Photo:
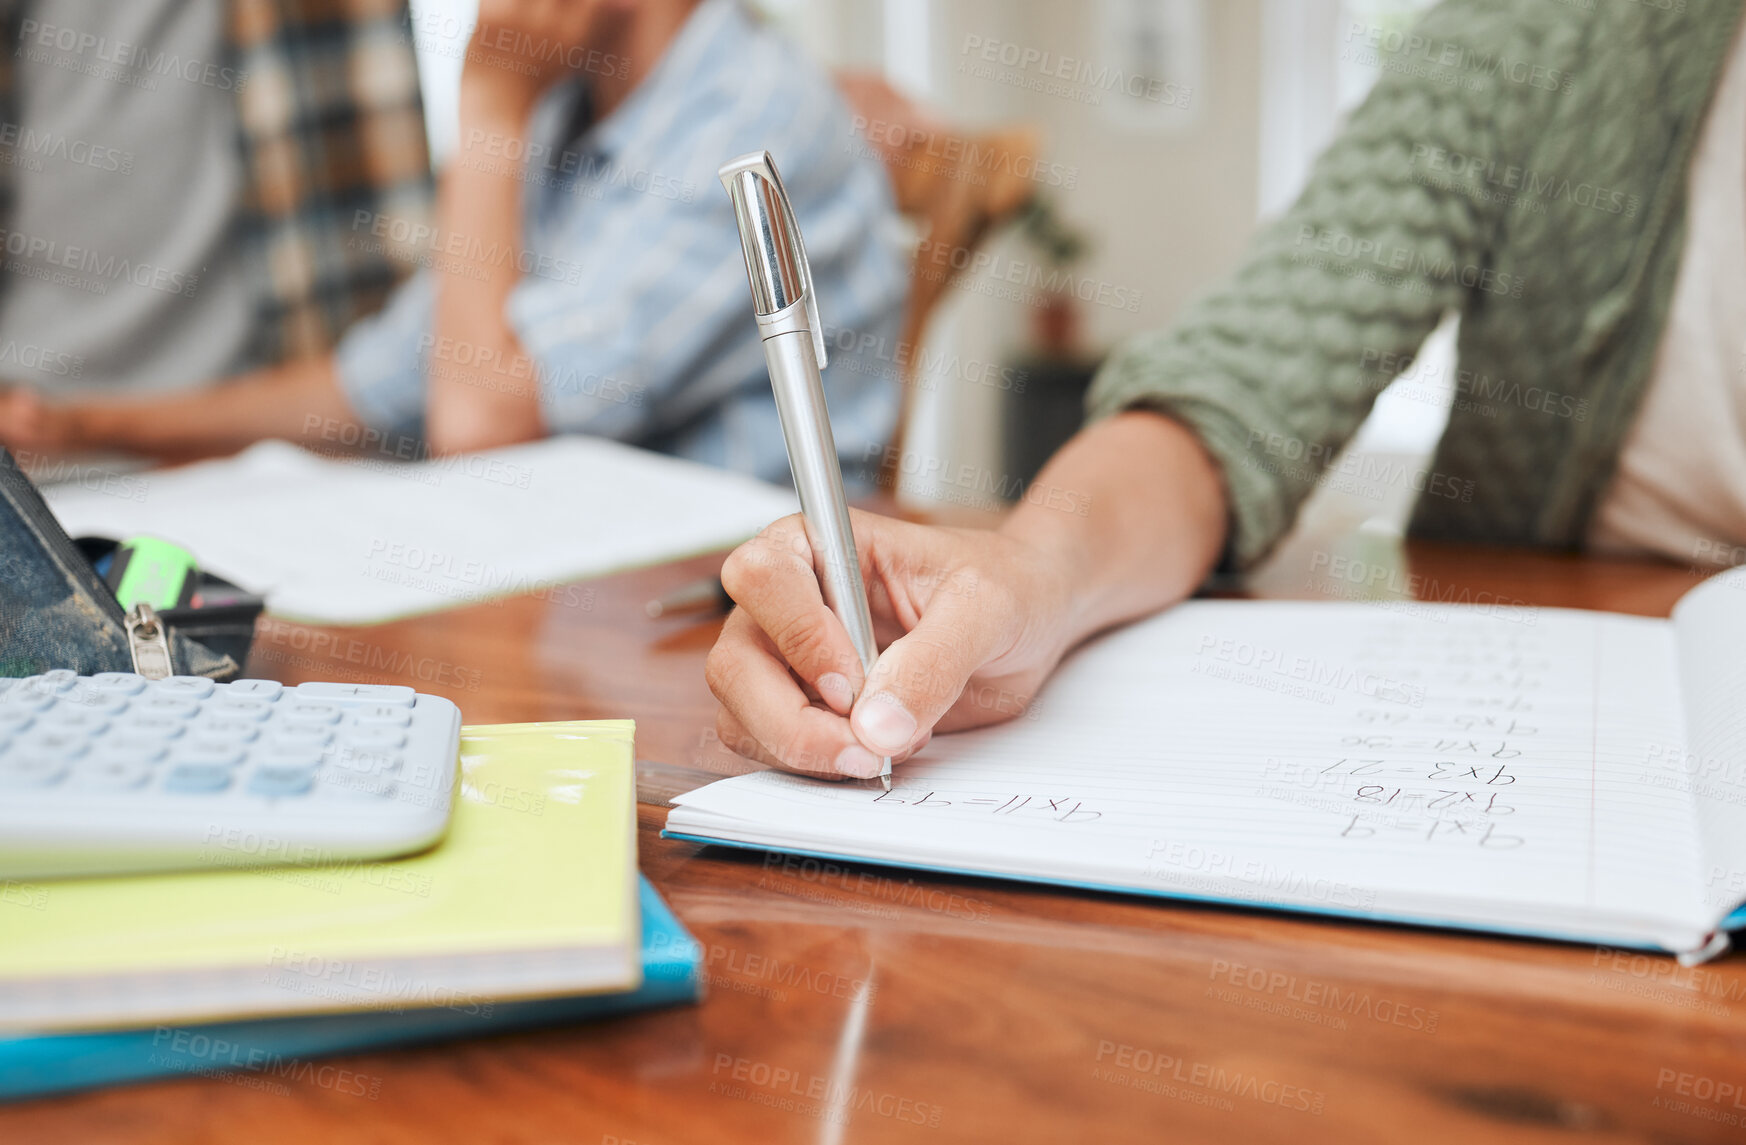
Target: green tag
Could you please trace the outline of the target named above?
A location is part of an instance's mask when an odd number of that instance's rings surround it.
[[[136,537],[123,542],[115,554],[116,561],[126,560],[121,578],[115,589],[116,596],[123,609],[130,609],[144,602],[159,611],[174,608],[182,603],[195,569],[195,561],[188,551],[174,544],[152,537]]]

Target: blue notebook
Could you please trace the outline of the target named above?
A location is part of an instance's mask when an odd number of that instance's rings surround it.
[[[563,997],[462,1008],[337,1014],[113,1031],[0,1038],[0,1101],[170,1076],[226,1074],[257,1075],[266,1083],[297,1081],[359,1089],[366,1096],[370,1079],[312,1064],[316,1058],[384,1047],[588,1020],[697,1000],[701,990],[699,947],[645,878],[640,883],[642,987],[628,993]]]

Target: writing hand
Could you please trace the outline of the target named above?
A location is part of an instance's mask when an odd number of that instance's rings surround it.
[[[741,754],[785,769],[833,778],[877,776],[882,755],[903,761],[924,747],[935,730],[949,731],[1002,721],[1021,713],[1070,644],[1071,578],[1039,549],[996,532],[927,527],[851,510],[853,528],[882,654],[867,681],[844,627],[824,603],[800,517],[784,518],[732,553],[722,569],[722,583],[737,604],[707,662],[708,684],[723,705],[716,728],[724,744]]]

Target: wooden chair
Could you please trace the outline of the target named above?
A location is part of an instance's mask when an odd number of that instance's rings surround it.
[[[892,181],[899,210],[916,223],[921,239],[902,325],[902,346],[906,352],[899,417],[879,475],[880,486],[895,493],[897,472],[918,391],[919,349],[928,323],[946,291],[969,265],[978,245],[1000,225],[1016,216],[1029,204],[1038,185],[1034,178],[1042,142],[1038,130],[1022,125],[983,134],[957,130],[898,92],[878,73],[842,72],[835,77],[856,116],[860,138],[880,155]]]

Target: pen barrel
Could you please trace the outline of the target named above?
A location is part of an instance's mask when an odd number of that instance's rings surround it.
[[[841,472],[811,333],[802,329],[766,336],[763,344],[795,486],[801,506],[807,536],[825,602],[844,624],[865,673],[871,673],[878,653],[845,497]]]

